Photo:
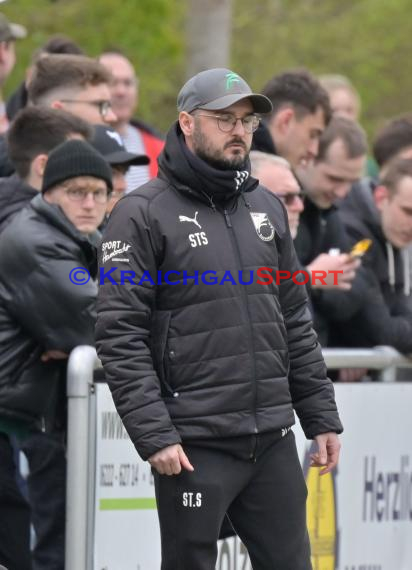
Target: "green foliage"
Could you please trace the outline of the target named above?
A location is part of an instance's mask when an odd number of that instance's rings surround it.
[[[184,18],[184,3],[178,0],[104,0],[17,0],[2,6],[2,10],[10,20],[25,25],[29,32],[28,38],[17,43],[18,62],[6,86],[7,95],[19,84],[30,61],[33,51],[41,46],[50,36],[58,33],[68,35],[82,47],[88,56],[96,56],[107,47],[115,47],[124,51],[133,63],[141,82],[139,114],[144,120],[162,130],[166,129],[176,116],[176,83],[182,83],[184,76],[184,60],[183,56],[184,38],[180,32]]]
[[[363,108],[362,121],[370,135],[386,118],[411,110],[410,95],[412,88],[412,76],[406,72],[412,27],[409,16],[410,6],[409,0],[337,0],[262,0],[252,3],[248,0],[235,0],[235,11],[237,15],[233,31],[233,66],[249,80],[256,89],[260,89],[270,77],[286,69],[306,67],[316,74],[337,73],[348,76],[361,94]]]
[[[409,0],[286,0],[233,0],[233,17],[232,66],[246,78],[255,89],[260,89],[270,77],[286,69],[306,66],[315,73],[340,73],[348,76],[360,92],[363,105],[362,121],[371,134],[384,119],[411,110],[412,79],[407,65],[412,27]],[[64,33],[76,40],[90,56],[98,55],[107,45],[122,48],[133,62],[141,81],[141,100],[138,115],[161,130],[166,130],[176,115],[176,95],[185,78],[185,21],[187,2],[183,0],[11,0],[0,8],[12,20],[27,26],[30,34],[27,39],[18,43],[18,63],[6,86],[6,93],[10,93],[21,80],[30,61],[31,53],[55,33]]]

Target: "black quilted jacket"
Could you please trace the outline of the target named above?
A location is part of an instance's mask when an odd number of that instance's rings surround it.
[[[75,285],[70,280],[70,271],[81,266],[92,274],[96,274],[96,251],[86,237],[81,235],[69,221],[58,207],[47,203],[39,193],[23,211],[18,214],[2,233],[0,239],[0,415],[28,421],[35,420],[42,416],[49,407],[55,395],[57,382],[61,382],[62,362],[54,361],[43,363],[39,357],[47,350],[58,350],[69,353],[78,344],[94,344],[95,307],[97,287],[92,278],[86,285]]]
[[[101,267],[96,335],[97,347],[117,409],[138,452],[145,459],[166,446],[189,439],[218,438],[267,432],[293,425],[295,408],[307,436],[311,438],[320,433],[342,430],[335,404],[333,386],[327,376],[319,345],[311,325],[305,288],[288,281],[257,284],[259,267],[295,271],[298,267],[283,205],[273,194],[255,183],[252,191],[216,208],[199,189],[198,177],[182,155],[175,128],[169,132],[165,149],[159,161],[160,176],[121,199],[112,215],[105,233],[100,257]],[[239,285],[239,270],[247,283],[253,271],[253,284]],[[207,284],[215,277],[221,282],[228,270],[223,284]],[[168,270],[167,278],[176,284],[164,283]]]

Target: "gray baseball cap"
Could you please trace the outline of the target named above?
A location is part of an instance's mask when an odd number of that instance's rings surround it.
[[[250,99],[255,113],[268,113],[272,111],[272,103],[267,97],[261,94],[253,93],[249,85],[239,75],[228,69],[222,68],[214,68],[199,73],[187,81],[180,91],[177,100],[177,107],[179,112],[184,111],[189,113],[198,108],[209,110],[220,110],[230,106],[244,99]]]

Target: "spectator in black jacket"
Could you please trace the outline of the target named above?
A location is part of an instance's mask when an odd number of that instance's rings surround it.
[[[395,158],[412,158],[412,114],[400,116],[389,121],[377,134],[373,146],[373,151],[374,157],[379,167],[379,177],[385,176],[386,169],[390,162]],[[372,192],[376,184],[376,180],[369,178],[361,180],[362,185],[367,185]],[[410,276],[412,281],[412,243],[407,248],[409,256]]]
[[[271,100],[273,109],[270,115],[264,119],[254,135],[253,142],[253,148],[260,151],[279,155],[288,160],[293,169],[312,162],[318,153],[320,136],[331,118],[331,111],[328,94],[321,86],[317,79],[306,70],[296,70],[294,71],[287,71],[271,79],[265,86],[261,92]]]
[[[312,461],[328,473],[338,462],[340,423],[333,394],[307,308],[306,289],[288,278],[277,284],[277,270],[294,272],[298,267],[284,207],[280,200],[250,176],[249,149],[259,120],[256,114],[272,110],[268,98],[253,93],[245,81],[229,69],[211,69],[198,74],[185,84],[178,95],[179,120],[170,128],[159,162],[159,177],[122,198],[111,214],[102,245],[101,264],[111,277],[100,284],[96,342],[117,409],[140,456],[152,464],[162,539],[162,570],[174,570],[183,564],[188,569],[214,570],[216,559],[216,542],[226,512],[249,551],[253,567],[311,569],[305,514],[306,491],[291,430],[295,408],[308,438],[315,438],[319,447]],[[275,279],[255,279],[260,266],[275,274]],[[250,285],[240,283],[241,276],[246,277]],[[159,270],[164,276],[159,285]]]
[[[315,312],[315,328],[320,335],[322,344],[327,345],[329,338],[330,320],[346,320],[357,311],[365,296],[365,285],[361,272],[355,275],[360,262],[348,256],[349,248],[349,241],[342,223],[338,215],[338,210],[335,204],[349,192],[353,182],[361,177],[366,159],[367,144],[365,135],[361,127],[351,120],[340,117],[332,119],[320,140],[319,155],[313,163],[298,169],[297,173],[306,194],[295,246],[300,262],[312,270],[341,271],[336,280],[337,286],[330,290],[321,289],[312,291],[312,300]]]
[[[365,177],[354,184],[348,198],[344,199],[340,208],[346,210],[346,202],[349,201],[349,212],[353,209],[354,201],[365,197],[370,206],[370,201],[379,183],[379,179],[384,178],[391,163],[397,159],[412,159],[412,116],[407,114],[389,120],[378,132],[373,142],[373,152],[374,158],[379,167],[379,174],[378,179]],[[360,339],[356,331],[353,337],[345,326],[340,326],[338,322],[334,327],[334,345],[363,346],[366,341],[367,346],[371,346],[369,341],[364,338]],[[409,280],[412,280],[412,244],[408,244],[402,252],[403,262],[398,255],[395,255],[398,278],[404,274],[404,268],[409,266]],[[368,210],[373,224],[373,220],[377,221],[375,208],[362,207],[362,217],[368,218]],[[344,222],[349,214],[344,213]],[[403,301],[409,301],[409,295]],[[371,251],[366,261],[372,256]],[[399,265],[403,266],[402,270]],[[397,374],[401,377],[401,373]]]
[[[390,345],[404,353],[412,353],[412,312],[411,285],[408,253],[405,249],[407,245],[412,243],[412,159],[398,158],[388,163],[386,171],[379,184],[372,186],[358,184],[341,205],[340,214],[352,243],[365,238],[372,239],[372,246],[365,256],[364,264],[369,278],[368,301],[340,332],[341,336],[349,346],[361,346]]]
[[[38,193],[41,189],[44,171],[49,152],[54,148],[69,138],[82,138],[88,140],[91,136],[91,129],[87,123],[74,115],[62,110],[34,107],[28,107],[18,114],[12,124],[7,136],[9,154],[16,171],[13,175],[0,179],[0,233],[12,220]]]
[[[4,563],[4,550],[11,544],[16,533],[22,539],[16,557],[28,546],[29,527],[19,515],[22,509],[7,448],[8,436],[20,434],[22,450],[27,454],[30,470],[28,481],[30,501],[37,505],[41,504],[41,509],[32,511],[37,540],[34,555],[34,570],[51,570],[64,568],[65,472],[65,459],[60,450],[63,446],[65,429],[64,414],[61,409],[65,402],[65,362],[69,353],[77,344],[94,344],[95,299],[97,290],[94,280],[97,271],[95,249],[90,240],[103,218],[112,184],[110,168],[100,154],[84,141],[70,140],[60,145],[51,152],[45,168],[42,190],[14,219],[0,236],[0,255],[3,270],[0,276],[0,428],[3,456],[0,465],[0,478],[8,477],[0,493],[0,521],[7,515],[7,526],[0,526],[5,536],[0,536],[0,563]],[[80,274],[88,276],[81,287],[75,284]],[[60,462],[56,460],[54,449],[59,450]],[[48,446],[43,443],[48,437],[50,441]]]

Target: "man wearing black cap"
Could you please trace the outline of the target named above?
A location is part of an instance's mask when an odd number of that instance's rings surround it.
[[[119,134],[114,129],[101,125],[94,126],[94,135],[91,143],[102,155],[111,166],[112,172],[113,190],[107,205],[106,214],[109,216],[113,208],[120,198],[125,194],[127,186],[126,175],[131,166],[136,166],[147,165],[150,161],[149,157],[143,154],[139,155],[127,151]]]
[[[0,236],[0,256],[5,270],[0,276],[0,522],[0,565],[26,570],[29,545],[29,520],[23,516],[23,504],[14,480],[8,438],[12,435],[20,437],[21,449],[27,454],[30,470],[28,482],[30,502],[43,508],[33,512],[33,522],[37,538],[33,559],[33,570],[55,570],[64,568],[65,477],[65,461],[63,453],[59,464],[52,449],[63,446],[65,430],[65,372],[67,355],[78,344],[94,344],[95,301],[97,290],[94,280],[97,271],[96,252],[90,240],[103,219],[112,184],[110,167],[99,153],[85,141],[69,140],[56,147],[49,155],[43,178],[42,191],[17,215]]]
[[[178,97],[179,118],[168,133],[165,148],[159,159],[159,177],[127,195],[117,206],[109,220],[102,246],[101,265],[110,276],[99,289],[96,344],[117,409],[140,456],[150,462],[153,470],[162,541],[162,570],[214,570],[219,532],[226,513],[248,550],[254,570],[310,570],[311,564],[305,517],[306,488],[291,429],[295,408],[307,437],[317,439],[318,450],[311,459],[325,474],[337,464],[339,452],[338,434],[342,431],[333,391],[309,317],[305,288],[286,278],[277,283],[276,271],[296,271],[298,267],[287,222],[287,214],[280,200],[250,176],[249,150],[261,113],[271,112],[269,99],[253,92],[239,75],[227,69],[211,69],[198,74],[184,85]],[[109,252],[110,244],[119,244],[122,256]]]

